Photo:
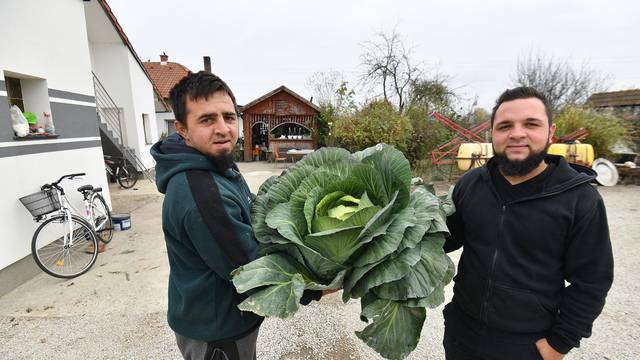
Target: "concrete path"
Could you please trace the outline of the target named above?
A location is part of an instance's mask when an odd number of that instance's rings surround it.
[[[161,214],[162,196],[149,181],[140,181],[135,190],[111,189],[115,212],[132,214],[133,228],[128,231],[116,233],[106,252],[100,255],[94,268],[86,274],[73,280],[60,280],[41,274],[0,299],[0,337],[3,359],[180,359],[173,335],[166,322],[168,264],[161,228]],[[640,298],[640,272],[636,262],[640,251],[640,228],[638,213],[640,201],[640,186],[620,186],[613,188],[599,188],[607,204],[616,260],[616,280],[603,314],[595,324],[593,337],[584,341],[582,348],[573,352],[567,359],[637,359],[639,354]],[[336,293],[305,307],[289,320],[267,319],[261,329],[258,344],[259,359],[379,359],[377,355],[355,337],[354,332],[365,327],[359,319],[359,304],[356,300],[343,305]],[[440,342],[443,330],[441,308],[428,311],[420,345],[408,359],[444,359]],[[241,170],[254,193],[265,179],[282,172],[271,163],[240,163]],[[455,253],[451,255],[457,263],[459,254]],[[452,295],[448,287],[447,300]]]

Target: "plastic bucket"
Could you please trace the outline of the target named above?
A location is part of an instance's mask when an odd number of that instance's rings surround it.
[[[131,227],[131,219],[129,214],[114,214],[113,216],[112,214],[112,218],[114,229],[117,231],[122,231],[129,230]]]

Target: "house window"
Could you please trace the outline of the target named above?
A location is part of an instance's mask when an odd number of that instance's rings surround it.
[[[166,120],[167,130],[167,135],[169,135],[173,134],[177,132],[175,125],[175,121],[177,120],[172,119],[170,120]]]
[[[149,116],[148,114],[142,114],[143,122],[143,127],[145,139],[145,143],[148,145],[152,144],[153,142],[151,135],[150,123]]]
[[[9,102],[10,105],[17,105],[23,113],[25,111],[24,106],[24,102],[22,92],[22,88],[21,84],[20,79],[11,77],[5,77],[6,88]]]
[[[48,92],[47,80],[28,75],[16,73],[8,71],[4,71],[4,77],[8,100],[11,107],[12,126],[15,140],[24,140],[54,138],[57,137],[52,115]]]

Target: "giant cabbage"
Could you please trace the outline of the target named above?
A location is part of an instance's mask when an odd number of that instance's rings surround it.
[[[264,316],[290,317],[296,312],[305,289],[319,290],[343,288],[343,301],[361,298],[361,318],[371,321],[357,336],[383,356],[390,359],[402,359],[416,348],[426,316],[426,308],[436,307],[444,301],[444,287],[453,277],[454,265],[442,248],[448,230],[444,219],[454,210],[450,201],[443,201],[422,186],[412,191],[410,164],[401,152],[390,146],[381,144],[352,154],[341,148],[323,148],[307,156],[278,177],[269,178],[260,188],[253,208],[252,219],[256,238],[261,243],[262,257],[233,271],[232,280],[238,292],[250,294],[238,308]]]

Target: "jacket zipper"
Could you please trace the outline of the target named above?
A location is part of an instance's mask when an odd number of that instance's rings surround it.
[[[487,279],[486,288],[481,306],[480,313],[482,321],[486,324],[488,319],[487,310],[490,298],[492,294],[494,282],[493,278],[497,261],[499,256],[499,250],[502,244],[502,241],[504,237],[504,221],[507,205],[513,204],[530,200],[552,196],[562,192],[563,191],[558,191],[554,192],[522,199],[505,204],[502,205],[498,230],[498,238],[495,245],[489,274]],[[497,198],[502,202],[496,190],[492,187]]]
[[[486,323],[488,318],[487,313],[487,309],[490,297],[492,292],[493,286],[493,276],[495,272],[495,268],[499,254],[499,246],[501,242],[503,235],[503,228],[504,220],[506,209],[506,205],[503,204],[502,207],[498,231],[499,231],[499,236],[495,245],[489,275],[487,281],[487,286],[484,297],[483,302],[481,306],[481,319]]]
[[[590,179],[586,179],[574,182],[555,191],[521,199],[505,204],[503,200],[500,197],[490,180],[489,182],[489,186],[498,200],[502,203],[498,232],[499,235],[495,245],[492,257],[492,261],[489,274],[487,279],[486,286],[480,311],[480,319],[486,324],[488,318],[487,309],[493,288],[495,268],[499,255],[499,251],[504,233],[503,226],[504,228],[504,219],[507,207],[507,205],[510,205],[531,200],[557,195],[571,188],[590,181]]]

